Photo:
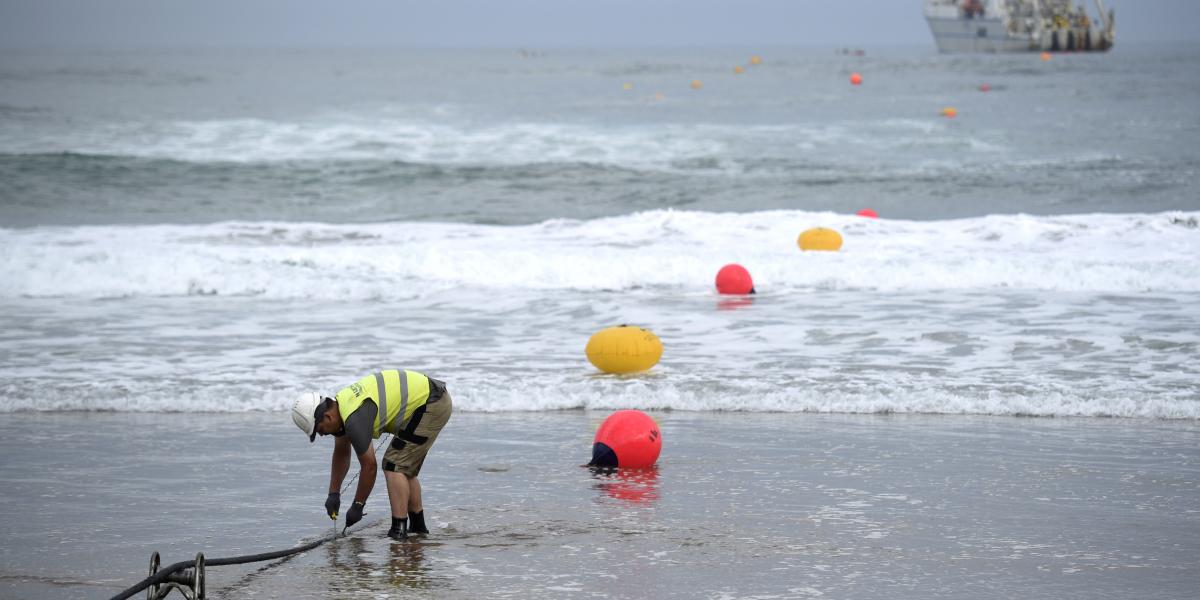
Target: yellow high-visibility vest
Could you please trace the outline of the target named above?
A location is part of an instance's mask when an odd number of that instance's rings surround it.
[[[418,408],[427,402],[430,392],[430,383],[428,377],[416,371],[385,370],[381,372],[368,375],[337,392],[335,399],[338,405],[338,410],[343,422],[366,401],[374,401],[377,406],[377,415],[373,426],[372,437],[379,438],[382,433],[394,433],[402,429],[404,424]]]

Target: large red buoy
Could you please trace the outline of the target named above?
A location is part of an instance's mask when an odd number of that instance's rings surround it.
[[[592,459],[588,466],[632,468],[646,468],[655,463],[661,451],[662,437],[658,424],[649,416],[638,410],[620,410],[607,417],[598,430],[594,439]]]
[[[715,280],[715,284],[719,294],[742,295],[751,294],[755,293],[753,282],[750,274],[745,268],[737,264],[727,264],[718,271]]]
[[[855,86],[861,85],[863,79],[860,73],[855,72],[850,75],[850,83]]]

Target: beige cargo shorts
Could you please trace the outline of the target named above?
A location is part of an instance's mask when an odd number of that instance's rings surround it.
[[[428,452],[442,429],[448,421],[452,412],[452,403],[449,392],[443,392],[439,398],[418,408],[405,425],[404,429],[396,434],[384,454],[382,464],[384,471],[399,472],[410,478],[418,476]]]

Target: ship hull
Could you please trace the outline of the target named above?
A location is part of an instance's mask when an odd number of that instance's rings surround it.
[[[946,53],[1004,53],[1037,51],[1042,49],[1040,44],[1029,37],[1022,37],[1009,34],[1003,20],[988,18],[977,18],[971,19],[928,16],[927,20],[939,51]]]

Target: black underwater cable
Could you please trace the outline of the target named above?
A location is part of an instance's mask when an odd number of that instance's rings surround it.
[[[223,566],[265,561],[282,558],[310,550],[346,534],[348,526],[343,529],[341,533],[337,531],[335,522],[332,534],[309,543],[288,549],[249,555],[209,559],[204,559],[204,566]],[[181,570],[195,567],[197,561],[193,559],[174,563],[162,568],[155,573],[120,593],[112,597],[111,600],[126,600],[136,594],[152,586],[168,582],[172,574]],[[343,494],[357,478],[359,474],[357,472],[345,485],[341,491]],[[382,439],[375,451],[383,447],[384,443]]]
[[[250,555],[208,559],[204,561],[205,566],[218,566],[240,564],[270,560],[284,557],[306,551],[314,548],[341,535],[336,533],[306,544],[289,549]],[[151,586],[165,583],[170,579],[170,575],[178,571],[196,566],[196,559],[174,563],[162,568],[155,573],[120,593],[112,597],[112,600],[125,600]]]

